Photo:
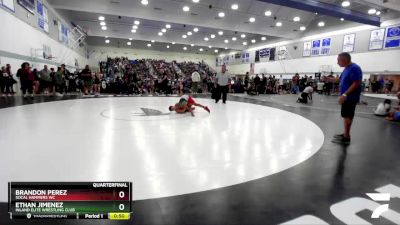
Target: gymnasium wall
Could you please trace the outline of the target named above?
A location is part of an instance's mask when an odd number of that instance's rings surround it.
[[[400,70],[400,65],[399,61],[400,55],[400,49],[386,49],[369,51],[369,42],[371,30],[378,29],[375,27],[364,25],[356,27],[348,28],[320,34],[313,34],[297,40],[289,41],[283,41],[275,43],[270,43],[263,45],[253,46],[247,50],[250,54],[250,62],[244,64],[230,65],[228,67],[229,71],[234,74],[243,74],[250,71],[250,63],[254,63],[255,65],[255,73],[282,74],[292,74],[296,73],[305,74],[313,74],[320,71],[321,65],[331,65],[333,73],[339,73],[343,70],[337,64],[337,54],[342,53],[344,35],[352,33],[356,33],[356,38],[354,50],[351,54],[354,62],[360,65],[366,75],[373,73],[389,73],[398,74]],[[332,43],[330,56],[303,57],[303,42],[327,37],[332,38]],[[255,64],[255,57],[256,50],[264,48],[278,47],[279,46],[286,46],[288,51],[287,56],[285,60],[281,60],[261,62]],[[389,26],[400,23],[399,20],[385,22],[382,27]],[[236,52],[229,52],[221,55],[230,55]]]
[[[95,68],[99,67],[98,63],[101,61],[105,61],[108,57],[120,57],[122,56],[127,57],[130,59],[161,59],[170,62],[174,60],[178,62],[188,61],[197,62],[203,61],[212,67],[215,67],[215,55],[197,54],[186,53],[178,52],[167,52],[147,50],[142,49],[122,48],[111,47],[93,46],[89,46],[90,56],[89,63],[91,67]]]
[[[0,18],[2,31],[0,37],[0,65],[11,64],[13,74],[20,67],[21,63],[26,61],[31,63],[36,68],[42,68],[45,63],[51,67],[56,67],[63,63],[67,65],[71,69],[75,68],[75,58],[79,63],[79,68],[87,64],[86,51],[85,47],[79,47],[75,50],[70,49],[68,46],[58,41],[58,25],[53,23],[53,20],[58,20],[68,27],[71,28],[69,24],[59,15],[51,7],[46,1],[42,1],[44,5],[48,8],[49,28],[49,33],[46,32],[38,28],[38,19],[37,12],[32,14],[18,4],[16,0],[14,0],[15,12],[12,11],[0,5]],[[43,44],[44,44],[50,47],[53,56],[58,57],[52,60],[47,60],[42,57]],[[32,54],[32,49],[38,49],[37,53]]]

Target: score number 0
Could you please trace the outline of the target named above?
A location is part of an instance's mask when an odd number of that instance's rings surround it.
[[[119,194],[119,198],[123,199],[125,196],[125,195],[124,191],[120,191]],[[122,212],[125,208],[124,204],[120,204],[119,207],[119,208]]]

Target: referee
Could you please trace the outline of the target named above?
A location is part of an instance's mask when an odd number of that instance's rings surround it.
[[[351,142],[350,132],[354,117],[355,113],[356,106],[360,100],[361,90],[362,75],[362,71],[360,67],[356,64],[351,62],[351,57],[349,53],[342,53],[338,55],[338,65],[345,68],[340,77],[340,96],[338,101],[341,106],[341,115],[344,121],[344,133],[335,135],[332,142],[340,144],[347,145]]]
[[[215,102],[218,103],[221,98],[221,94],[224,105],[225,103],[226,105],[227,95],[229,89],[228,85],[230,81],[230,75],[226,73],[226,67],[225,63],[222,67],[221,72],[217,74],[216,80],[217,84],[217,94],[215,98]]]

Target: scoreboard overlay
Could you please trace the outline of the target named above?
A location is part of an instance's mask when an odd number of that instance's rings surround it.
[[[11,219],[99,219],[122,220],[130,220],[132,212],[132,182],[8,182],[8,211]]]

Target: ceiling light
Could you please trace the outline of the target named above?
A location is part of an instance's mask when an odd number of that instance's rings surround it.
[[[224,40],[224,43],[229,43],[229,40],[225,39],[227,40]]]
[[[202,52],[204,50],[201,48],[198,50]]]
[[[249,20],[249,22],[254,23],[255,22],[255,18],[254,17],[250,17]]]
[[[128,39],[131,41],[134,39],[130,38]]]
[[[246,38],[246,35],[245,34],[241,34],[241,38]]]
[[[209,36],[213,39],[216,37],[215,34],[212,34]]]
[[[246,46],[247,44],[247,42],[243,42],[242,44]]]
[[[232,41],[236,41],[238,39],[236,37],[232,37]]]
[[[265,37],[261,37],[261,40],[264,41],[268,38]]]
[[[191,44],[191,47],[194,47],[194,44]]]
[[[175,45],[175,42],[172,42],[172,45]]]
[[[219,30],[218,35],[222,36],[223,35],[223,31],[220,31]]]
[[[169,29],[171,28],[171,25],[170,24],[166,24],[166,28]]]
[[[320,27],[324,27],[325,25],[326,24],[322,21],[318,23],[319,28]]]
[[[271,16],[272,14],[272,12],[268,10],[268,11],[265,12],[265,16]]]
[[[168,46],[167,44],[166,48],[170,48],[169,44]]]
[[[252,43],[256,43],[256,40],[254,39],[251,40]]]
[[[99,15],[98,20],[103,21],[105,20],[105,17],[104,16],[100,16]]]
[[[225,47],[225,51],[226,50],[229,48]]]
[[[141,4],[144,5],[148,5],[149,1],[148,3],[148,0],[141,0]]]
[[[305,26],[301,26],[300,29],[300,31],[305,31],[306,29],[306,27]]]
[[[198,28],[194,28],[193,30],[194,32],[198,32],[200,30]]]
[[[215,49],[214,52],[217,53],[218,53],[218,49]]]
[[[282,22],[277,22],[276,25],[277,27],[281,27],[282,26]]]
[[[341,5],[343,6],[341,7],[349,7],[350,5],[350,1],[343,1]]]
[[[147,45],[147,47],[151,47],[152,46],[149,42]]]
[[[164,27],[161,31],[164,33],[167,31]]]
[[[344,18],[339,19],[342,21],[344,21]]]
[[[210,39],[207,37],[205,37],[204,40],[207,41]]]
[[[163,36],[163,33],[161,32],[158,33],[159,36]]]
[[[182,38],[185,38],[183,39],[187,38],[187,35],[183,34],[185,35],[182,35]]]
[[[107,30],[107,27],[106,26],[102,26],[101,29],[103,30]]]
[[[130,46],[131,46],[132,43],[131,42],[127,42],[127,45]]]
[[[100,22],[101,27],[102,26],[106,26],[106,23],[104,22]]]
[[[370,14],[371,15],[376,13],[377,11],[377,10],[373,8],[368,10],[368,14]]]
[[[184,12],[188,12],[190,9],[190,7],[186,6],[185,6],[182,8]]]
[[[108,36],[105,36],[105,38],[108,38]]]
[[[300,21],[300,17],[297,16],[293,18],[293,21],[298,22]]]
[[[208,48],[212,48],[212,46],[208,46]]]
[[[218,16],[221,18],[225,17],[225,13],[224,12],[220,12],[219,11]]]
[[[137,31],[133,29],[131,31],[132,33],[136,33]]]
[[[318,15],[318,12],[313,13],[316,15]]]
[[[199,0],[193,0],[194,3],[199,3]]]
[[[376,14],[377,16],[381,15],[381,11],[377,11]]]
[[[187,48],[188,47],[183,47],[183,51],[184,49],[186,52]]]
[[[110,40],[106,39],[108,40],[105,40],[105,43],[108,43],[106,44],[110,43]]]
[[[133,29],[135,30],[139,28],[138,27],[137,25],[133,25],[132,28]]]
[[[154,41],[156,40],[151,40],[152,43],[156,42]]]
[[[135,25],[139,25],[140,23],[140,21],[136,20],[134,22]]]
[[[187,31],[187,35],[191,36],[192,34],[193,33],[189,31],[188,33]]]
[[[232,10],[237,10],[239,6],[237,5],[239,4],[232,4],[231,7]]]

